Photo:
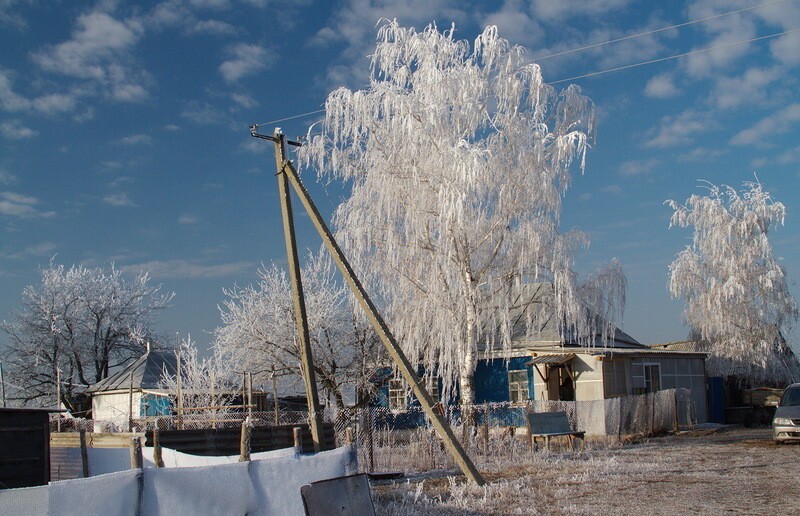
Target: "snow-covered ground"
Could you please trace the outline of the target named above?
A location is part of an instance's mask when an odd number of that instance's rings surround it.
[[[373,495],[378,514],[391,515],[435,514],[661,514],[672,513],[719,514],[727,511],[750,514],[797,514],[800,510],[800,475],[796,472],[800,459],[800,445],[773,445],[769,429],[735,429],[726,431],[705,430],[652,439],[624,446],[588,446],[583,453],[561,452],[529,454],[504,465],[478,464],[488,481],[487,487],[478,487],[467,483],[463,477],[429,476],[402,483],[373,487]]]

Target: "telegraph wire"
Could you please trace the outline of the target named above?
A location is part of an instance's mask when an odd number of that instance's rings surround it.
[[[795,28],[777,33],[729,43],[695,50],[679,54],[637,63],[631,64],[571,77],[549,82],[548,84],[555,84],[604,74],[656,63],[679,58],[714,50],[757,41],[768,39],[800,31],[800,28]]]
[[[726,16],[777,4],[788,0],[776,0],[757,5],[736,10],[682,23],[627,36],[572,49],[533,58],[532,61],[541,61],[555,57],[583,51],[605,45],[619,42],[657,33],[672,29],[679,28],[719,18]]]

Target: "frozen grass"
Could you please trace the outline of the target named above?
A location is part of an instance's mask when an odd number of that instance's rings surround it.
[[[800,445],[775,446],[767,429],[742,429],[726,432],[695,432],[653,439],[618,447],[589,445],[581,454],[565,451],[519,455],[515,461],[503,463],[478,463],[489,483],[484,487],[477,487],[460,476],[435,476],[413,477],[405,483],[377,486],[373,490],[377,513],[385,515],[445,514],[642,514],[684,513],[716,514],[728,511],[757,514],[767,513],[784,514],[797,513],[800,508],[800,481],[796,469],[800,455]]]

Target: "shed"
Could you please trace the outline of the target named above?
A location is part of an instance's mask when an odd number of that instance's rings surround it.
[[[0,408],[0,489],[46,485],[50,480],[50,450],[49,413],[54,412],[61,412],[61,409],[32,408]]]
[[[122,428],[126,428],[130,419],[153,416],[170,415],[171,409],[167,392],[161,388],[163,374],[177,375],[177,358],[174,350],[148,350],[145,354],[117,372],[87,389],[92,398],[92,418],[97,421],[109,421]]]

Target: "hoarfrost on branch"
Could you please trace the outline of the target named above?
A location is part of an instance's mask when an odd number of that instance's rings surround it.
[[[353,301],[347,288],[338,281],[331,260],[322,248],[318,253],[310,253],[301,271],[304,289],[310,339],[316,378],[326,396],[340,408],[344,406],[345,388],[354,388],[363,402],[367,400],[372,386],[369,380],[381,363],[381,344],[366,320],[354,311]],[[274,375],[281,380],[281,386],[285,389],[301,385],[300,352],[295,321],[291,286],[285,271],[274,265],[258,271],[259,281],[258,285],[224,290],[228,298],[220,309],[223,325],[215,330],[215,350],[237,368],[252,372],[262,380]]]
[[[69,268],[52,264],[41,272],[41,285],[29,285],[23,290],[21,311],[15,313],[11,321],[4,321],[1,328],[10,336],[3,363],[8,367],[12,382],[20,387],[9,396],[24,403],[33,402],[52,406],[56,391],[56,381],[59,369],[62,385],[60,401],[70,407],[74,396],[85,388],[107,377],[110,369],[145,351],[145,340],[150,333],[152,315],[169,306],[173,293],[162,294],[159,286],[151,286],[149,275],[143,272],[129,281],[112,265],[110,270],[73,265]]]
[[[300,149],[301,165],[316,168],[321,176],[342,179],[352,186],[350,197],[333,214],[338,237],[362,279],[385,304],[387,320],[412,361],[419,361],[444,379],[444,395],[458,382],[462,401],[469,403],[474,399],[473,373],[479,356],[478,343],[491,348],[510,346],[512,322],[508,318],[522,283],[547,282],[553,285],[553,302],[526,310],[529,331],[535,331],[537,323],[554,317],[562,339],[588,344],[607,339],[624,305],[625,281],[618,263],[594,276],[592,283],[579,284],[571,266],[575,249],[589,243],[586,235],[576,231],[558,232],[563,197],[570,184],[570,171],[576,161],[581,171],[595,130],[594,106],[575,85],[559,92],[544,82],[538,65],[525,62],[523,49],[499,37],[495,27],[488,27],[473,43],[453,39],[454,28],[440,33],[433,24],[421,32],[386,21],[380,28],[368,88],[356,92],[341,87],[328,95],[323,122],[309,130],[309,144]]]
[[[670,265],[669,289],[672,296],[685,298],[686,304],[683,316],[695,335],[710,344],[709,365],[714,374],[739,376],[755,382],[779,383],[797,381],[800,368],[785,338],[798,316],[798,307],[789,290],[786,272],[774,255],[768,238],[769,230],[784,223],[786,208],[782,203],[774,201],[758,182],[746,182],[741,193],[732,187],[707,184],[708,195],[693,195],[683,204],[668,199],[667,203],[674,211],[669,226],[694,227],[693,243],[687,246]]]

